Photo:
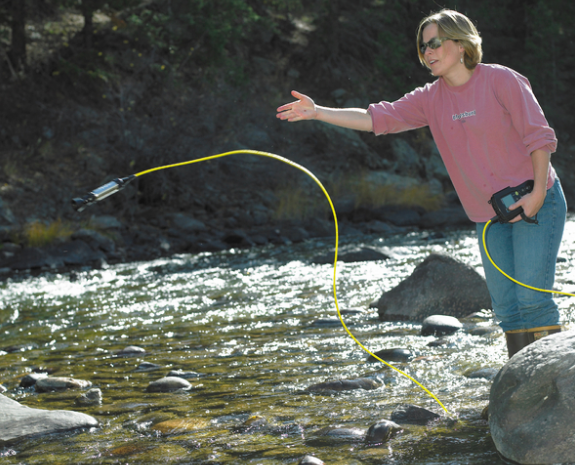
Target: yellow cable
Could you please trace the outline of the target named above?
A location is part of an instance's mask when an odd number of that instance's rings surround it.
[[[382,359],[368,350],[365,346],[360,343],[347,327],[342,317],[337,299],[336,284],[337,260],[339,235],[337,218],[335,209],[329,194],[316,176],[306,168],[288,159],[272,153],[252,150],[236,150],[193,160],[153,168],[135,174],[134,176],[138,177],[153,172],[170,168],[179,167],[195,163],[212,160],[226,156],[242,153],[256,155],[270,158],[278,160],[296,168],[305,173],[313,179],[321,189],[325,195],[330,205],[334,219],[335,227],[335,251],[333,281],[333,293],[338,316],[343,327],[349,336],[366,352],[376,359],[395,370],[415,383],[435,400],[450,417],[450,413],[437,397],[419,382],[412,377]]]
[[[510,280],[515,283],[523,287],[536,291],[569,296],[575,296],[575,294],[564,292],[552,290],[541,289],[527,285],[518,281],[507,274],[497,266],[497,265],[492,259],[488,251],[486,243],[486,233],[488,228],[492,221],[493,220],[489,220],[486,224],[483,230],[482,239],[484,249],[487,257],[494,267],[502,274]]]

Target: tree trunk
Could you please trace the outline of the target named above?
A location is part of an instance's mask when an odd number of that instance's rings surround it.
[[[11,30],[12,34],[11,45],[11,49],[8,55],[13,68],[18,71],[23,70],[26,66],[26,38],[25,34],[26,14],[26,6],[24,0],[11,0]]]

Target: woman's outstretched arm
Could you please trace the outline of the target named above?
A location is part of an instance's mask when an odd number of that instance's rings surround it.
[[[280,106],[277,110],[277,117],[282,120],[286,120],[289,122],[294,122],[306,120],[316,120],[351,129],[363,131],[373,131],[371,115],[365,109],[355,108],[350,108],[342,109],[317,106],[311,98],[294,90],[291,95],[299,100]]]

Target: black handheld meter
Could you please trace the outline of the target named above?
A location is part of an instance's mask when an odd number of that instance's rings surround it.
[[[532,223],[537,223],[537,220],[529,218],[525,215],[521,207],[511,210],[508,208],[525,195],[532,192],[534,185],[534,180],[528,180],[518,186],[514,187],[508,187],[492,195],[489,203],[493,208],[497,216],[497,220],[501,223],[506,223],[520,215],[526,221]]]

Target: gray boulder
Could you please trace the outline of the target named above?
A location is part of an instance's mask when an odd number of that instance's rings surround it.
[[[489,414],[489,423],[492,437],[498,451],[506,458],[521,464],[575,463],[575,331],[569,331],[548,336],[526,347],[511,358],[495,377],[490,391]]]
[[[445,255],[431,254],[417,266],[411,275],[397,286],[384,294],[371,306],[378,309],[380,321],[389,321],[408,320],[421,322],[428,316],[439,314],[462,318],[479,310],[491,308],[491,300],[484,278],[471,267]]]
[[[98,426],[98,421],[94,418],[88,415],[77,412],[61,410],[45,410],[26,407],[7,397],[0,395],[0,429],[0,446],[4,445],[16,440],[28,437],[71,430],[78,428],[88,428]]]

